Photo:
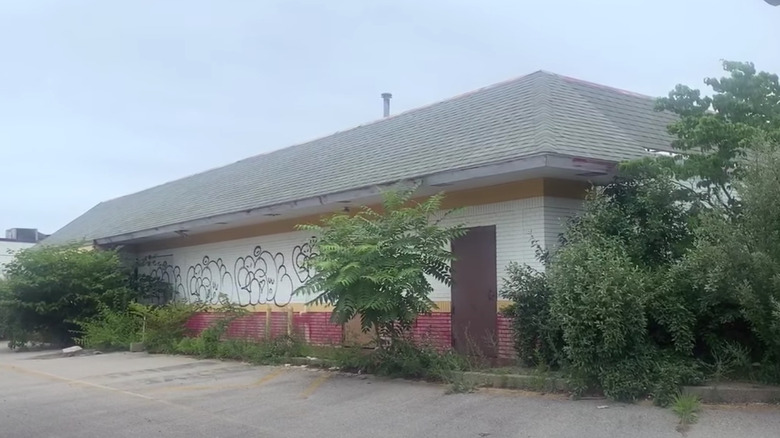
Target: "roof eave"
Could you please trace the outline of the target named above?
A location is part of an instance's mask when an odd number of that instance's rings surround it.
[[[443,171],[433,174],[330,194],[318,196],[267,206],[203,218],[139,231],[95,239],[94,244],[101,246],[112,246],[174,233],[183,230],[190,230],[213,225],[223,222],[230,222],[275,214],[281,214],[308,208],[331,205],[363,199],[380,194],[382,191],[405,184],[410,186],[427,187],[445,186],[470,180],[546,168],[561,170],[602,173],[606,174],[614,171],[616,162],[605,161],[545,153],[512,160],[497,162],[466,168]]]

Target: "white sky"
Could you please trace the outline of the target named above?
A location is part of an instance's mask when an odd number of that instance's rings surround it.
[[[13,227],[33,227],[51,233],[99,202],[217,166],[348,128],[381,117],[381,91],[393,92],[392,112],[398,112],[541,69],[650,95],[665,95],[677,82],[699,87],[704,76],[721,76],[719,59],[754,61],[759,69],[780,73],[780,7],[771,7],[762,0],[511,0],[498,1],[422,0],[243,1],[233,0],[0,0],[0,231]]]

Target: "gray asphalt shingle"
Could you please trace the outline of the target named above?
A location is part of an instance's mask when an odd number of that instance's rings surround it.
[[[235,163],[170,182],[136,193],[100,203],[49,237],[46,244],[88,241],[223,214],[271,205],[455,169],[472,167],[546,153],[551,153],[610,161],[621,161],[646,155],[645,148],[668,150],[671,139],[665,128],[673,119],[672,115],[653,111],[655,99],[550,73],[539,71],[532,74],[315,140],[242,160]]]

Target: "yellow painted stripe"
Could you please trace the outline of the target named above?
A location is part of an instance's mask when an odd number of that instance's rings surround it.
[[[301,398],[306,399],[310,397],[324,382],[330,378],[332,374],[323,372],[320,376],[315,379],[301,394]]]
[[[72,379],[40,371],[0,363],[0,369],[6,369],[17,373],[51,380],[69,384],[107,391],[143,399],[150,402],[162,404],[173,408],[197,413],[212,418],[216,421],[224,421],[260,431],[266,431],[257,426],[244,422],[239,419],[223,414],[217,415],[204,411],[201,409],[175,403],[171,401],[160,399],[137,393],[108,386],[76,379]]]
[[[145,395],[129,391],[119,389],[99,384],[76,379],[72,379],[63,377],[40,371],[28,369],[6,364],[0,364],[0,368],[6,369],[17,373],[37,377],[42,377],[51,380],[70,384],[74,385],[94,388],[119,393],[149,400],[157,400]]]
[[[229,385],[203,385],[181,386],[169,386],[150,389],[150,392],[165,392],[188,391],[219,390],[233,390],[248,389],[258,387],[274,379],[282,374],[286,371],[284,368],[277,368],[277,369],[267,374],[251,384]]]

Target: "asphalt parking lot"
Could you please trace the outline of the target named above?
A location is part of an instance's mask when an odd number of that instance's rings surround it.
[[[675,429],[676,417],[669,411],[650,406],[613,404],[602,400],[570,401],[560,396],[493,390],[485,390],[470,394],[447,394],[446,386],[345,374],[294,367],[258,367],[239,363],[134,353],[118,353],[64,358],[45,352],[13,353],[4,348],[0,350],[0,438],[91,437],[367,437],[680,437]],[[747,407],[709,407],[702,413],[700,421],[688,433],[688,437],[780,437],[780,409],[776,406],[751,406]]]

